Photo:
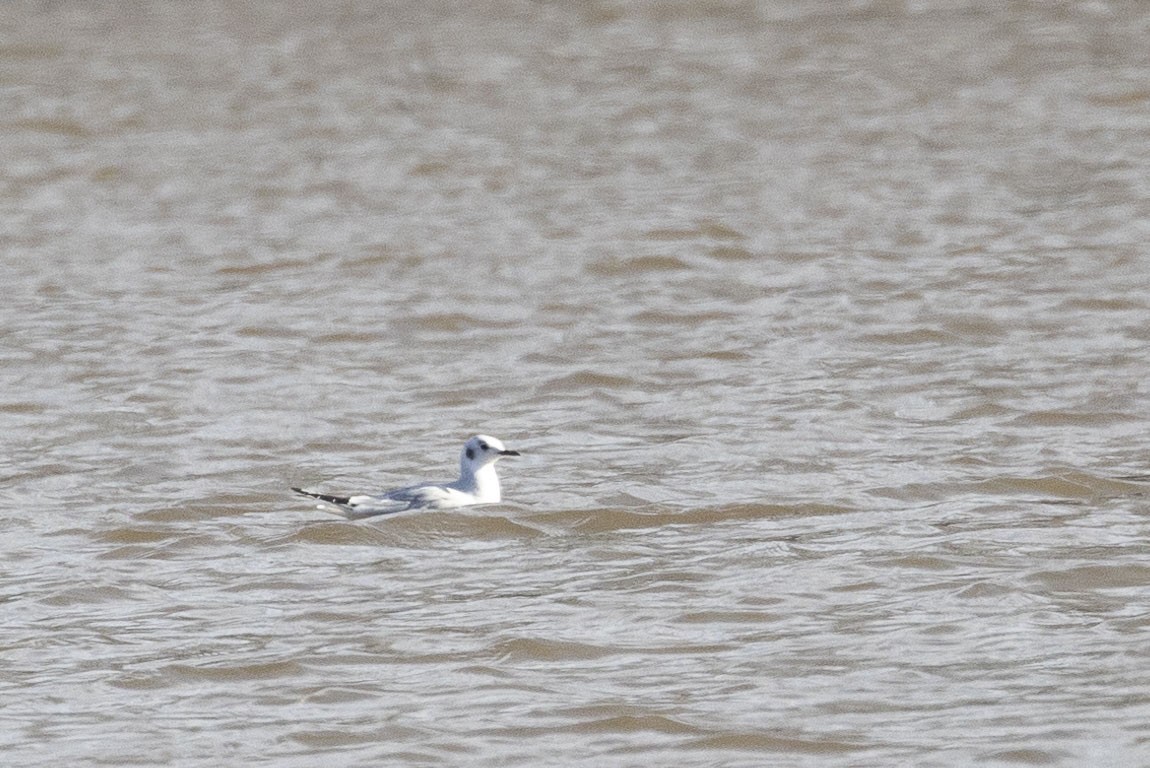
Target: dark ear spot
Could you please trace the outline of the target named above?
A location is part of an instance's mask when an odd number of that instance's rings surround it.
[[[474,459],[475,454],[474,449],[468,447],[465,452],[466,456],[470,460]]]

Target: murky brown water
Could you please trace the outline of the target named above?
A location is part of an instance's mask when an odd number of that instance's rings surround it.
[[[2,319],[0,743],[5,765],[449,765],[964,766],[1150,764],[1150,362],[1150,8],[1139,2],[652,3],[331,4],[7,3],[0,22],[0,238],[5,292]],[[460,440],[483,430],[526,453],[501,465],[506,505],[346,523],[291,497],[288,485],[367,490],[452,475]]]

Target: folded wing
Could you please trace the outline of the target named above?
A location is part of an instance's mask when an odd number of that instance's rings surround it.
[[[392,514],[413,509],[424,509],[453,508],[473,503],[469,495],[448,486],[426,485],[399,489],[388,493],[376,496],[368,495],[336,496],[311,492],[293,487],[292,490],[298,494],[323,502],[325,508],[333,509],[349,519],[361,519],[369,517]]]

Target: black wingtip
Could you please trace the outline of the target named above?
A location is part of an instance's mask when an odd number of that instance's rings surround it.
[[[317,493],[309,492],[297,487],[291,487],[291,490],[300,495],[338,505],[347,505],[350,501],[350,497],[342,497]]]

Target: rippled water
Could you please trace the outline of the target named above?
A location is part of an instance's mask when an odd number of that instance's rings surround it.
[[[502,765],[1134,765],[1150,762],[1149,468],[1150,214],[1150,15],[1142,3],[655,3],[329,5],[9,3],[0,30],[0,242],[3,246],[2,585],[0,744],[7,765]],[[483,430],[525,453],[501,464],[505,505],[347,523],[291,497],[291,484],[348,492],[452,476],[461,439]]]

